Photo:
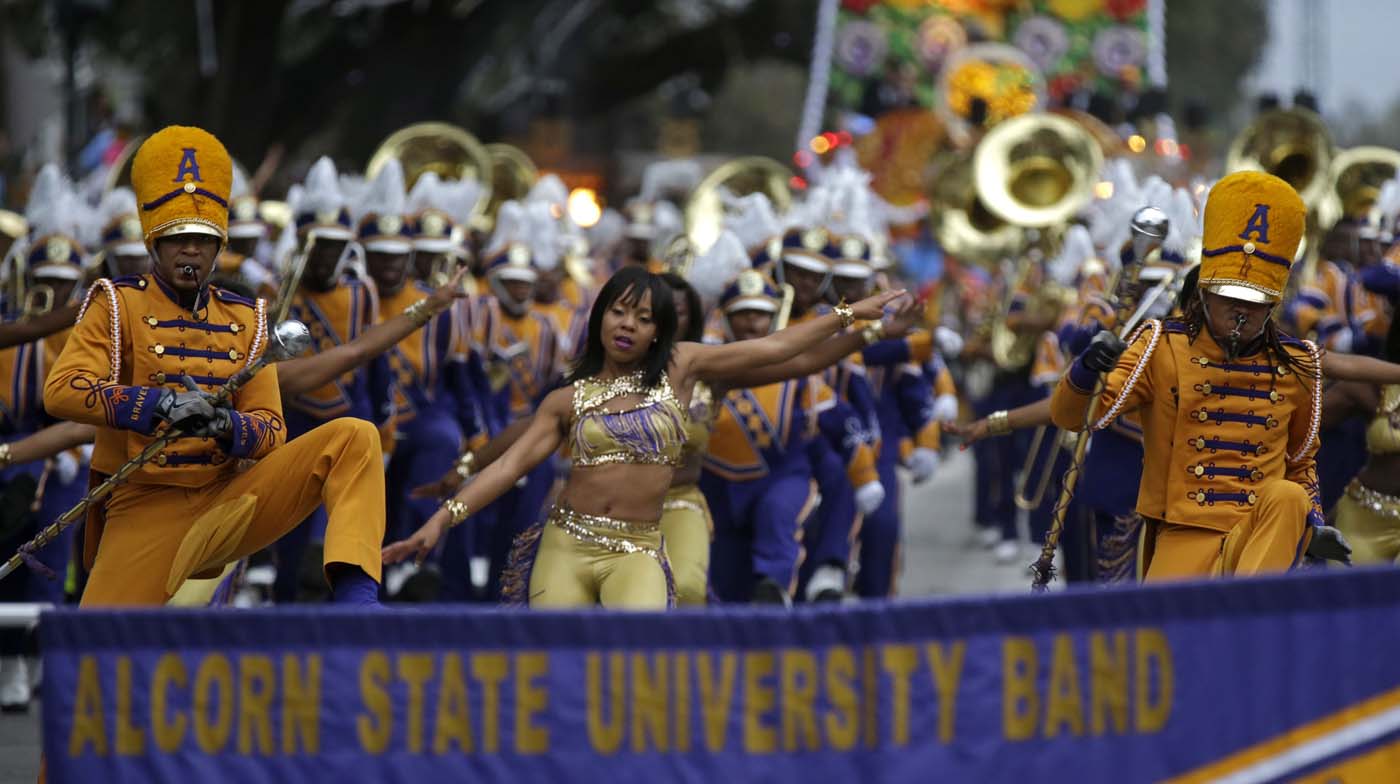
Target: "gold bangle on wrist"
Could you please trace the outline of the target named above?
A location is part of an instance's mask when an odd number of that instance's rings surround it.
[[[1006,410],[1000,410],[990,413],[987,418],[989,435],[998,436],[1009,434],[1011,431],[1011,427],[1009,423],[1009,412]]]
[[[10,466],[13,462],[13,458],[11,452],[11,443],[4,443],[0,445],[0,469]]]
[[[871,345],[884,339],[885,329],[884,321],[876,321],[872,322],[862,329],[861,333],[863,340],[866,345]]]
[[[833,313],[837,315],[840,321],[840,325],[843,329],[848,328],[854,323],[855,319],[852,307],[843,299],[840,303],[833,308]]]
[[[469,515],[469,510],[466,504],[454,498],[444,501],[442,508],[449,513],[450,521],[449,527],[455,527],[464,521]]]
[[[457,461],[455,465],[455,470],[458,476],[464,480],[470,478],[474,471],[475,458],[473,453],[469,451],[463,454]]]
[[[402,314],[409,318],[414,324],[421,327],[425,324],[432,318],[434,314],[431,310],[427,299],[425,298],[417,301],[405,308]]]

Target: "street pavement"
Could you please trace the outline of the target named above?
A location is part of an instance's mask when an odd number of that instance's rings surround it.
[[[1021,556],[1013,564],[997,565],[989,552],[976,544],[972,515],[973,464],[970,455],[954,448],[945,450],[946,459],[935,476],[922,486],[905,485],[902,501],[905,521],[903,569],[899,587],[901,597],[939,596],[1030,591],[1028,567],[1037,553],[1025,544]],[[0,784],[28,784],[36,779],[39,754],[38,710],[36,706],[28,715],[0,715]]]

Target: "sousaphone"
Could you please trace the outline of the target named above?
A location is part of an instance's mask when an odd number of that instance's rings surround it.
[[[397,158],[403,168],[406,188],[411,189],[422,174],[431,170],[444,180],[475,180],[482,183],[486,192],[473,209],[474,216],[485,212],[491,190],[493,165],[491,155],[475,136],[458,126],[441,122],[425,122],[411,125],[394,132],[379,145],[367,164],[365,178],[371,181],[389,158]]]
[[[771,158],[760,156],[745,156],[728,161],[709,173],[692,192],[684,208],[685,234],[689,241],[689,252],[695,255],[703,254],[714,244],[723,230],[725,213],[724,194],[739,198],[754,193],[764,193],[772,203],[775,213],[781,215],[790,208],[793,198],[788,184],[793,172],[785,166]]]

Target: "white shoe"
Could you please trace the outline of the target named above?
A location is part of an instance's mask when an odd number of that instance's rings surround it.
[[[0,710],[7,712],[27,712],[32,692],[29,680],[28,669],[23,656],[8,656],[0,659]]]
[[[488,558],[484,556],[472,556],[469,560],[469,578],[472,585],[478,589],[485,589],[489,579],[490,563]]]
[[[806,598],[807,602],[826,601],[838,601],[844,596],[846,587],[846,572],[839,567],[831,564],[825,564],[815,569],[806,587]]]
[[[977,541],[979,545],[985,549],[991,549],[1001,542],[1001,532],[995,528],[988,527],[980,529],[977,533]]]
[[[277,573],[276,567],[268,564],[251,567],[247,569],[244,574],[242,580],[245,585],[270,588],[275,584]]]
[[[384,587],[387,594],[392,597],[397,595],[409,578],[418,572],[421,567],[412,561],[406,561],[389,568],[384,576]]]
[[[1014,563],[1020,558],[1020,547],[1018,542],[1014,540],[1004,540],[995,546],[993,552],[996,562],[1001,565],[1006,565]]]

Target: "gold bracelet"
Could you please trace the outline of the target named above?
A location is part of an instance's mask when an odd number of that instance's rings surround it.
[[[854,323],[855,319],[852,307],[843,299],[840,303],[833,308],[833,313],[837,315],[840,321],[840,325],[843,329],[848,328]]]
[[[1006,410],[999,410],[989,414],[987,418],[988,426],[988,434],[992,436],[999,436],[1008,434],[1012,431],[1009,422],[1009,412]]]
[[[455,470],[459,477],[464,480],[469,478],[473,475],[475,459],[474,454],[469,451],[460,456],[455,465]]]
[[[409,318],[415,325],[420,327],[427,323],[435,314],[431,310],[426,297],[417,301],[405,308],[402,314]]]
[[[450,523],[449,527],[455,527],[464,521],[469,515],[469,510],[466,504],[460,501],[455,498],[451,498],[444,502],[442,508],[448,512],[450,517]]]
[[[6,468],[12,464],[13,460],[10,443],[0,444],[0,469]]]
[[[884,321],[876,321],[867,325],[861,332],[863,340],[866,345],[871,345],[884,339],[885,329]]]

